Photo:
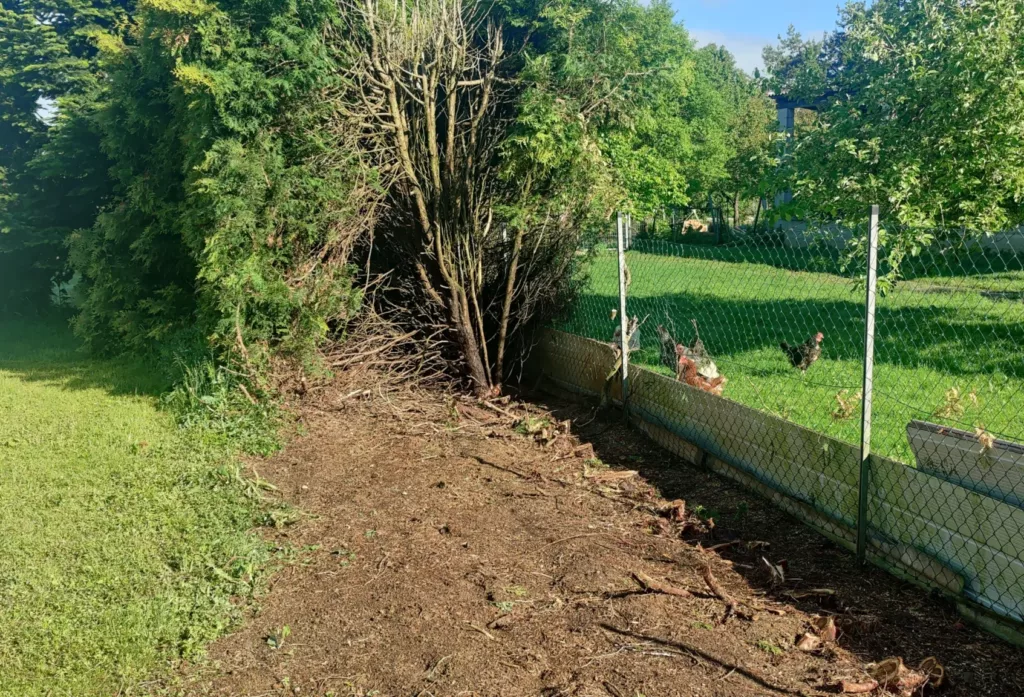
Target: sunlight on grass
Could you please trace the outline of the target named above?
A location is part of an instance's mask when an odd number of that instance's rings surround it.
[[[142,364],[125,361],[98,361],[84,357],[62,324],[35,325],[0,321],[0,530],[0,692],[4,697],[46,695],[93,696],[132,693],[132,687],[168,666],[175,657],[196,655],[238,617],[231,596],[250,594],[266,548],[250,531],[257,506],[245,494],[226,450],[179,429],[170,415],[159,410],[156,395],[163,386]]]
[[[690,344],[694,336],[689,319],[698,319],[702,339],[728,380],[724,396],[843,440],[859,444],[860,408],[850,402],[859,399],[863,376],[864,292],[840,273],[838,261],[806,250],[698,247],[644,241],[627,254],[632,278],[628,313],[648,320],[641,330],[641,348],[633,361],[670,375],[670,369],[659,366],[658,324],[674,326],[676,339]],[[921,419],[973,429],[979,427],[1012,440],[1024,441],[1024,269],[1005,263],[984,275],[984,258],[962,260],[959,276],[953,261],[911,268],[907,280],[878,302],[873,443],[875,451],[913,464],[904,431],[910,419]],[[589,286],[561,329],[604,341],[610,340],[615,327],[609,313],[617,304],[617,262],[614,253],[598,253],[590,268]],[[805,375],[789,367],[778,343],[800,343],[819,330],[825,334],[822,358]],[[951,410],[946,407],[952,389],[967,397]]]

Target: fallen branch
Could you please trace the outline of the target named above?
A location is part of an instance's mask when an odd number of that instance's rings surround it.
[[[531,480],[530,476],[514,469],[497,464],[475,454],[464,452],[460,454],[465,458],[474,460],[479,463],[507,473],[512,474],[524,480]]]
[[[655,593],[659,593],[672,596],[689,598],[694,596],[688,590],[680,588],[664,582],[658,581],[641,572],[633,571],[632,576],[637,582],[646,592]]]
[[[238,382],[238,387],[244,396],[249,400],[251,404],[256,405],[259,403],[251,394],[246,388],[244,384]]]
[[[727,609],[720,623],[725,624],[731,616],[736,615],[749,619],[749,617],[737,611],[737,602],[724,589],[713,575],[710,564],[707,559],[702,559],[702,574],[705,581],[712,594],[725,603]]]
[[[734,541],[720,543],[707,548],[705,551],[710,552],[714,552],[723,550],[740,544],[741,540],[732,540]]]
[[[503,408],[497,406],[490,402],[483,400],[478,400],[476,404],[492,410],[506,417],[517,421],[520,417]]]
[[[622,692],[611,683],[607,681],[603,681],[603,685],[606,690],[614,697],[624,697]]]
[[[589,472],[584,474],[584,478],[588,479],[600,484],[609,484],[630,479],[638,475],[638,472],[634,470],[610,470],[608,471]]]

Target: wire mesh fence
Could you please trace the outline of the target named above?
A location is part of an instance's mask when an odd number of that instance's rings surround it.
[[[873,315],[873,342],[867,342],[866,270],[865,233],[836,230],[808,231],[794,225],[747,235],[665,227],[661,236],[628,233],[624,240],[629,381],[623,397],[631,417],[671,432],[742,474],[746,481],[794,501],[819,528],[854,547],[860,531],[862,553],[905,577],[949,592],[1011,621],[1024,622],[1024,337],[1024,234],[993,235],[933,232],[908,236],[926,242],[918,254],[906,256],[893,275],[890,249],[880,248],[882,278]],[[617,373],[621,326],[618,246],[606,240],[591,253],[585,289],[560,330],[605,343],[586,360],[611,362],[598,372],[578,360],[560,364],[563,371],[588,371],[591,389],[599,372],[605,376],[601,390],[608,399]],[[873,357],[870,409],[864,409],[866,351]],[[895,240],[898,235],[882,221],[882,239]],[[869,424],[870,449],[861,448]]]

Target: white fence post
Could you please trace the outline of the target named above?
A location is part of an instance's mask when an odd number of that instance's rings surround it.
[[[870,456],[874,354],[878,243],[879,231],[879,205],[871,206],[867,256],[864,362],[864,369],[862,393],[862,407],[860,469],[857,533],[857,558],[862,563],[866,560],[868,494],[870,471],[869,460]]]
[[[629,317],[628,319],[626,296],[627,290],[626,277],[627,273],[625,255],[626,247],[625,238],[626,234],[627,220],[620,211],[617,215],[617,242],[619,281],[619,308],[620,330],[620,345],[622,361],[621,375],[622,399],[624,410],[627,401],[628,391],[629,337],[628,333]]]

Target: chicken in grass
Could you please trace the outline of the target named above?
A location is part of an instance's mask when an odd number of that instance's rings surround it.
[[[822,350],[821,343],[824,337],[823,333],[819,332],[799,346],[791,346],[785,342],[780,343],[780,347],[787,356],[792,366],[804,372],[806,372],[810,366],[820,358]]]
[[[680,373],[678,368],[680,356],[684,355],[695,363],[699,375],[710,380],[718,379],[719,375],[717,366],[712,359],[699,335],[698,325],[696,319],[690,319],[695,331],[695,339],[692,345],[688,346],[676,342],[671,333],[662,325],[658,325],[657,329],[660,345],[661,360],[662,364],[676,371],[678,377]],[[671,321],[666,312],[666,318]]]
[[[678,358],[676,379],[691,386],[714,395],[722,396],[727,379],[719,375],[712,379],[699,374],[697,361],[692,356],[689,349],[680,344],[676,348]]]

